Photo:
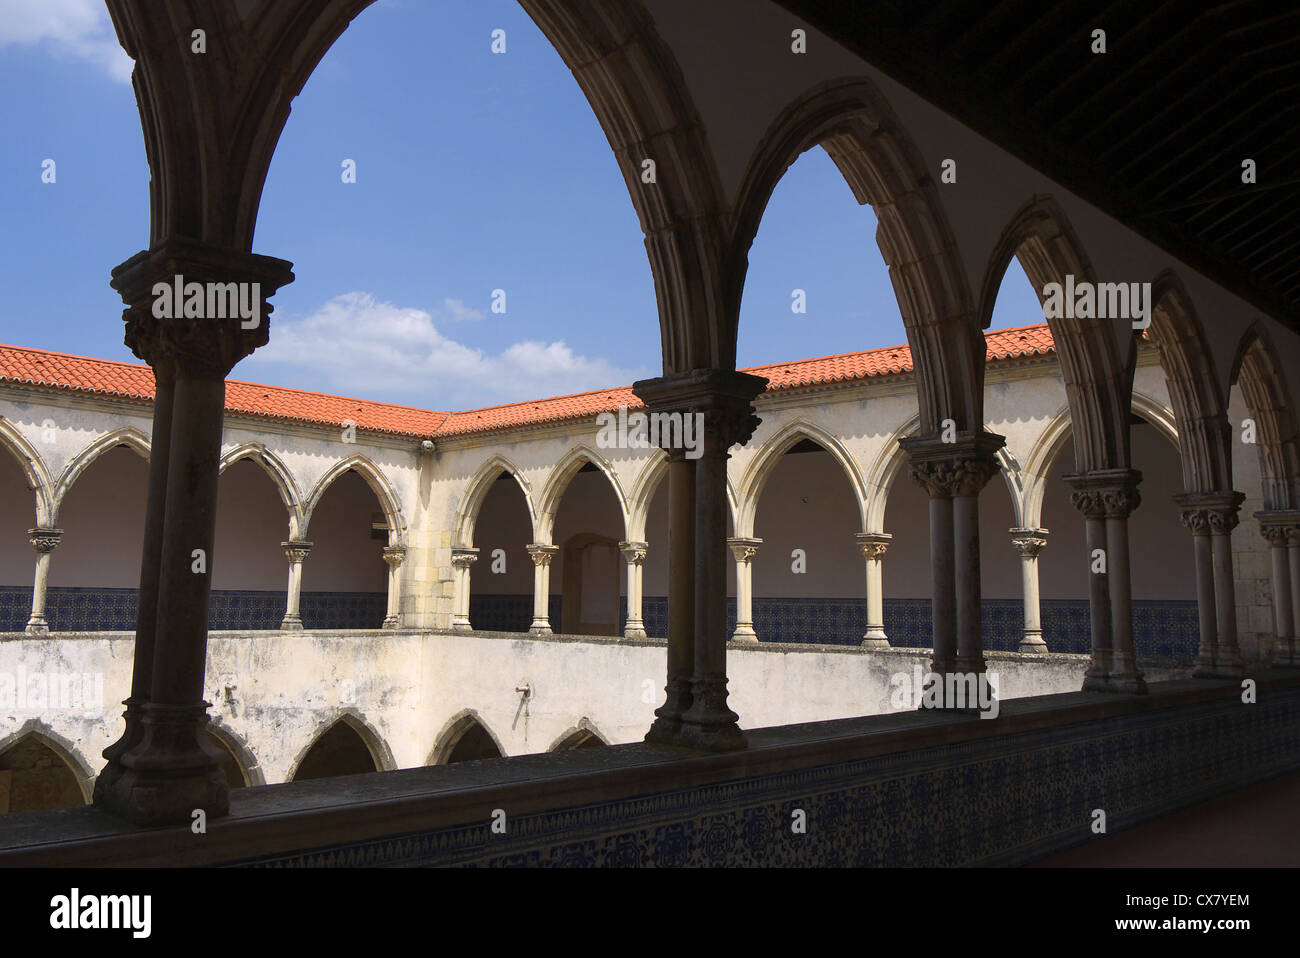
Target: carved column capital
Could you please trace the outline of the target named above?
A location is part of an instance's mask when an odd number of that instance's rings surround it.
[[[40,554],[47,554],[53,551],[60,544],[63,533],[63,529],[51,528],[34,528],[27,530],[31,546]]]
[[[621,553],[628,562],[636,566],[640,566],[643,564],[648,552],[648,543],[637,541],[621,541],[618,546]]]
[[[723,369],[700,369],[637,382],[633,386],[633,393],[643,401],[650,413],[679,413],[683,416],[698,415],[702,417],[702,454],[725,457],[730,447],[746,443],[762,420],[754,414],[753,399],[762,393],[769,381],[765,378]],[[675,450],[668,449],[671,457]]]
[[[139,252],[113,270],[110,284],[124,300],[125,343],[133,353],[156,369],[201,379],[224,379],[235,363],[269,341],[270,296],[293,280],[292,264],[284,260],[216,246],[183,237],[174,237],[152,249]],[[243,305],[249,308],[249,316],[241,313]]]
[[[466,548],[456,547],[451,550],[451,559],[453,566],[460,568],[469,568],[478,560],[480,551],[478,548]]]
[[[1063,477],[1074,489],[1071,495],[1071,502],[1085,517],[1093,519],[1125,519],[1140,506],[1141,498],[1137,488],[1143,477],[1140,471],[1129,469],[1109,469],[1069,475]]]
[[[893,538],[893,534],[879,533],[855,533],[855,538],[865,560],[879,560],[883,558]]]
[[[290,540],[281,542],[282,548],[287,559],[291,562],[302,563],[307,559],[314,544],[313,542],[302,540]]]
[[[406,547],[401,545],[391,545],[384,548],[382,555],[385,562],[392,568],[400,567],[404,560],[406,555]]]
[[[736,561],[748,563],[756,556],[763,541],[761,538],[751,538],[733,537],[726,540]]]
[[[1041,528],[1013,528],[1009,530],[1011,534],[1013,547],[1022,558],[1037,558],[1047,543],[1049,530]]]
[[[931,498],[975,497],[999,470],[996,454],[1005,444],[1005,437],[983,431],[978,433],[958,434],[951,443],[934,436],[907,437],[898,441],[909,459],[909,471],[912,478],[923,487]]]
[[[552,559],[560,550],[558,546],[547,544],[534,544],[526,545],[526,549],[536,566],[543,567],[549,566]]]
[[[1300,510],[1263,510],[1255,512],[1253,516],[1259,523],[1260,533],[1272,546],[1281,548],[1293,544],[1300,545]]]
[[[1172,498],[1181,509],[1180,517],[1183,525],[1192,531],[1193,535],[1228,535],[1239,523],[1239,511],[1245,495],[1234,491],[1218,493],[1190,493],[1177,495]]]

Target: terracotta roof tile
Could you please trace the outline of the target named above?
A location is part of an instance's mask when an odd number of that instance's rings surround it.
[[[354,422],[359,430],[424,437],[447,437],[588,418],[626,405],[629,409],[645,408],[626,386],[458,412],[447,413],[228,379],[225,404],[228,412],[287,421],[339,426],[346,421]],[[152,402],[155,381],[149,366],[81,357],[20,347],[0,346],[0,380]],[[769,378],[768,392],[912,372],[911,350],[904,345],[750,368],[743,371]],[[986,333],[987,361],[996,362],[1019,357],[1049,355],[1055,347],[1047,324],[1041,324]]]
[[[346,421],[352,421],[360,431],[431,437],[447,417],[447,413],[228,379],[226,391],[227,412],[288,421],[340,426]],[[96,359],[13,346],[0,346],[0,380],[151,402],[154,398],[155,384],[152,370],[146,365]]]
[[[450,414],[439,431],[440,436],[459,435],[586,418],[627,405],[629,409],[645,408],[628,387],[613,388]],[[910,372],[913,368],[909,346],[903,345],[805,360],[747,368],[741,371],[769,378],[768,392]],[[1055,348],[1047,323],[986,333],[987,359],[992,362],[1027,356],[1050,355]]]

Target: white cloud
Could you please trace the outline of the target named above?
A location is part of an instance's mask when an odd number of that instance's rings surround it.
[[[48,44],[52,52],[89,61],[117,81],[129,83],[133,63],[119,44],[103,0],[0,0],[0,49],[10,45],[29,45]]]
[[[604,360],[576,354],[565,342],[520,341],[494,355],[459,343],[439,333],[431,313],[378,301],[369,293],[353,292],[335,297],[305,319],[271,317],[271,341],[231,374],[236,378],[266,380],[268,370],[277,373],[280,380],[302,388],[439,409],[459,410],[629,384],[652,373],[645,369],[622,369]],[[455,317],[454,301],[448,300],[447,312]]]
[[[448,298],[444,300],[444,306],[451,315],[458,320],[473,320],[482,319],[485,314],[480,310],[474,309],[466,306],[462,300]]]

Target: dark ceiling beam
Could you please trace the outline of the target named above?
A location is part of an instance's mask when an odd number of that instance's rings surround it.
[[[1117,3],[1105,9],[1109,63],[1099,63],[1082,55],[1079,22],[1098,15],[1093,4],[1072,0],[1045,4],[1011,27],[1004,18],[1022,6],[999,1],[989,22],[987,0],[942,0],[919,11],[907,0],[773,0],[802,21],[827,34],[913,92],[1300,334],[1300,293],[1284,265],[1288,256],[1300,261],[1300,239],[1293,239],[1290,224],[1300,220],[1300,190],[1278,185],[1262,203],[1223,201],[1191,207],[1211,214],[1205,217],[1151,203],[1156,182],[1175,206],[1173,183],[1186,196],[1188,183],[1221,165],[1224,188],[1246,155],[1264,166],[1300,145],[1300,126],[1285,114],[1296,100],[1290,49],[1300,36],[1293,8],[1244,0],[1210,6],[1185,0],[1151,5]],[[1107,135],[1120,139],[1152,120],[1147,141],[1129,140],[1129,151],[1102,154]],[[1048,49],[1015,73],[1001,43],[1020,49],[1041,45]],[[1240,229],[1255,236],[1254,243],[1227,245]],[[1057,58],[1061,82],[1052,80],[1050,54]],[[1269,156],[1259,151],[1260,144],[1277,140]],[[1266,242],[1269,248],[1267,265],[1257,252]],[[1167,136],[1152,136],[1164,123]],[[1114,63],[1117,50],[1131,53]]]

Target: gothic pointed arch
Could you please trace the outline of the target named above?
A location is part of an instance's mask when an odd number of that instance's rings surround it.
[[[242,737],[222,723],[219,717],[212,717],[206,727],[207,732],[227,750],[238,767],[246,786],[254,786],[266,784],[264,773],[254,755]]]
[[[1136,359],[1135,339],[1131,330],[1121,337],[1111,319],[1049,318],[1048,322],[1062,372],[1076,435],[1076,470],[1080,472],[1127,467],[1130,461],[1128,418]],[[1068,275],[1077,283],[1098,281],[1094,268],[1062,207],[1050,196],[1036,195],[1026,202],[1005,227],[987,263],[977,313],[980,330],[988,328],[1004,274],[1013,256],[1018,258],[1041,303],[1046,299],[1045,289],[1049,283],[1066,284]]]
[[[12,750],[29,743],[33,743],[49,751],[62,762],[73,779],[83,804],[90,804],[93,797],[95,773],[74,744],[53,730],[50,726],[38,719],[32,718],[23,723],[16,731],[0,739],[0,760]]]
[[[445,723],[437,736],[426,765],[443,765],[448,764],[456,747],[467,734],[476,729],[481,731],[495,748],[499,755],[503,756],[507,754],[499,740],[476,710],[467,708],[460,711]]]
[[[865,527],[867,506],[866,485],[856,461],[840,441],[810,420],[801,417],[785,426],[763,443],[757,455],[751,460],[738,484],[739,519],[735,534],[740,537],[752,537],[759,502],[766,482],[786,452],[802,440],[810,440],[826,451],[842,468],[851,488],[858,507],[860,523]]]
[[[11,453],[22,471],[28,489],[34,494],[36,526],[49,527],[53,525],[53,499],[54,485],[51,481],[48,470],[41,455],[14,424],[0,416],[0,446]]]
[[[591,720],[584,716],[573,726],[557,737],[546,751],[551,752],[567,751],[594,746],[605,746],[609,744],[608,739],[599,731]]]
[[[375,495],[385,516],[389,530],[389,544],[394,545],[405,543],[406,529],[398,496],[383,471],[367,457],[359,454],[337,462],[316,483],[303,511],[302,535],[307,536],[312,514],[333,482],[350,470],[355,471],[366,483]]]
[[[1206,343],[1202,326],[1186,288],[1173,270],[1164,270],[1152,284],[1151,336],[1157,345],[1177,423],[1185,491],[1192,492],[1226,491],[1233,489],[1231,435],[1225,399]]]
[[[821,83],[790,103],[770,126],[751,159],[736,203],[735,223],[727,261],[727,318],[729,335],[734,344],[749,252],[771,192],[792,163],[805,151],[820,144],[837,165],[860,204],[871,204],[878,220],[877,240],[893,284],[912,352],[922,428],[925,433],[938,432],[944,419],[954,419],[959,430],[978,428],[983,421],[983,373],[986,349],[980,328],[973,320],[973,300],[957,244],[935,184],[920,154],[883,95],[865,77],[848,77]]]
[[[920,426],[919,415],[913,415],[889,435],[875,461],[864,475],[865,501],[865,531],[872,533],[885,533],[884,522],[890,490],[909,460],[899,441],[916,433]],[[1010,497],[1015,521],[1020,524],[1023,518],[1025,485],[1024,470],[1003,446],[994,455]]]
[[[531,485],[516,466],[503,456],[494,455],[480,467],[466,485],[466,492],[462,495],[455,519],[453,546],[460,548],[472,548],[474,539],[474,531],[483,502],[495,481],[504,474],[509,475],[521,492],[535,536],[536,510],[532,494]]]
[[[283,461],[260,442],[248,442],[231,449],[222,456],[218,471],[223,472],[236,462],[245,459],[252,461],[271,479],[290,517],[290,538],[300,538],[303,525],[303,505],[301,493],[292,472]]]
[[[625,536],[629,523],[629,513],[627,497],[611,463],[583,443],[568,450],[552,469],[538,498],[534,524],[534,530],[538,542],[548,542],[553,532],[555,519],[564,494],[574,476],[588,463],[604,474],[610,485],[618,506],[622,529]]]
[[[651,508],[660,483],[667,474],[669,466],[668,454],[661,450],[653,450],[650,458],[636,478],[629,496],[629,514],[627,536],[630,541],[645,541],[646,526]]]
[[[344,726],[357,736],[364,745],[373,763],[375,770],[382,771],[391,770],[397,767],[391,751],[381,735],[367,721],[357,709],[349,707],[340,709],[318,723],[310,741],[299,751],[292,762],[286,781],[295,781],[303,768],[303,763],[319,743],[338,726]]]
[[[644,233],[658,304],[664,373],[703,368],[735,368],[735,337],[724,334],[722,266],[726,243],[726,205],[720,177],[700,118],[679,65],[641,0],[519,0],[520,4],[556,48],[586,96],[611,145]],[[653,182],[643,180],[646,160],[655,164]]]
[[[1064,447],[1073,437],[1073,421],[1070,409],[1066,404],[1050,418],[1031,447],[1021,470],[1024,484],[1024,494],[1021,524],[1035,529],[1041,525],[1043,502],[1050,473]],[[1179,435],[1173,411],[1157,400],[1135,389],[1132,399],[1132,411],[1155,427],[1156,431],[1176,449],[1180,449]]]
[[[1263,484],[1263,501],[1266,510],[1287,510],[1300,508],[1300,432],[1285,371],[1268,331],[1258,320],[1246,332],[1241,339],[1233,366],[1231,381],[1240,387],[1243,398],[1255,423]]]
[[[139,428],[126,426],[101,435],[94,439],[68,462],[56,484],[52,504],[52,521],[57,522],[58,512],[72,487],[80,476],[102,455],[120,446],[125,446],[147,461],[150,455],[150,440]]]

